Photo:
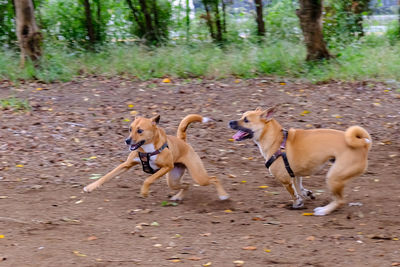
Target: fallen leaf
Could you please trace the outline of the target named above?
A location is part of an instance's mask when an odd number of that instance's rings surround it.
[[[77,256],[84,257],[88,256],[84,254],[79,252],[80,251],[73,251],[73,253]]]
[[[161,81],[164,83],[171,83],[171,80],[168,78],[166,78]]]
[[[231,178],[236,178],[237,176],[232,174],[228,174],[228,177]]]
[[[254,246],[247,246],[242,248],[244,250],[255,250],[258,248]]]
[[[122,121],[126,122],[129,122],[130,120],[131,119],[127,118]]]
[[[154,226],[159,226],[161,225],[157,222],[153,222],[149,225]]]
[[[204,264],[201,266],[208,267],[206,266],[211,266],[212,264],[212,262],[208,262]]]
[[[238,83],[242,82],[240,81],[242,80],[237,79],[233,82]]]
[[[244,180],[242,181],[241,182],[241,183],[245,183],[248,182]]]
[[[204,233],[202,234],[198,234],[201,236],[206,236],[207,237],[211,235],[211,233]]]
[[[235,266],[239,267],[244,265],[244,261],[240,260],[236,260],[232,262],[236,265]]]
[[[130,115],[135,116],[139,113],[136,111],[132,111],[131,110]]]
[[[286,83],[285,82],[281,82],[278,84],[282,85],[286,85]]]
[[[264,252],[270,253],[272,251],[269,249],[264,249]]]
[[[88,178],[94,180],[101,178],[99,177],[102,177],[102,174],[90,174],[92,175]]]
[[[235,141],[233,140],[235,139],[231,138],[229,139],[228,140],[228,141],[233,142]]]
[[[315,239],[315,237],[313,236],[309,236],[305,239],[308,241],[314,241]]]
[[[302,216],[312,216],[315,214],[313,213],[303,213]]]
[[[201,260],[202,258],[194,256],[187,258],[188,260],[197,261]]]
[[[225,210],[224,211],[224,212],[229,213],[231,213],[233,211],[229,209]]]
[[[266,185],[262,185],[262,186],[257,187],[263,189],[270,187]]]
[[[25,166],[21,164],[17,164],[19,165],[16,165],[16,167],[21,168]]]
[[[301,116],[305,116],[305,115],[310,113],[310,111],[308,110],[303,110],[300,114]]]
[[[89,241],[97,240],[98,238],[95,236],[90,236],[86,239]]]
[[[132,104],[128,104],[129,109],[130,108],[133,108],[135,106]]]
[[[4,235],[0,235],[0,239],[4,239],[6,237]]]
[[[43,88],[36,88],[37,91],[39,91],[43,90]]]
[[[168,261],[175,263],[181,262],[181,260],[179,259],[173,259]]]

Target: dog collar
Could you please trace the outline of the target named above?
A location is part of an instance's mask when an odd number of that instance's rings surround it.
[[[285,167],[290,176],[294,179],[295,175],[289,164],[285,150],[286,150],[286,143],[288,135],[288,131],[284,129],[282,130],[283,134],[283,140],[281,144],[279,149],[271,156],[265,164],[266,168],[268,168],[276,161],[274,160],[278,159],[281,155],[284,162]]]
[[[166,141],[159,149],[149,153],[142,152],[138,152],[140,161],[141,161],[143,170],[144,172],[152,174],[156,173],[159,169],[155,170],[150,166],[150,157],[161,153],[165,148],[168,148],[168,144]]]

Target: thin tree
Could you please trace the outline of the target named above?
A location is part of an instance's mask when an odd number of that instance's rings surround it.
[[[322,27],[322,18],[323,0],[299,0],[300,6],[296,13],[300,20],[300,24],[304,37],[304,41],[306,45],[307,49],[307,56],[306,60],[311,61],[324,59],[328,59],[332,57],[327,49],[326,44],[323,38]]]
[[[17,37],[19,42],[19,46],[21,51],[20,60],[20,66],[24,68],[26,57],[30,58],[36,65],[42,54],[42,35],[36,23],[34,13],[34,8],[32,0],[14,0],[15,9],[16,13],[16,25]]]
[[[265,36],[265,25],[263,17],[263,5],[262,0],[254,0],[255,4],[256,13],[257,31],[257,35],[262,37]]]
[[[92,45],[96,43],[96,35],[93,23],[92,16],[91,8],[89,0],[83,0],[85,12],[85,16],[86,20],[85,19],[87,32],[88,33],[89,41]]]

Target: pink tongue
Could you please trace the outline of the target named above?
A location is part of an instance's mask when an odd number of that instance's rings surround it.
[[[232,138],[235,140],[237,140],[246,135],[247,135],[247,133],[242,131],[238,131]]]

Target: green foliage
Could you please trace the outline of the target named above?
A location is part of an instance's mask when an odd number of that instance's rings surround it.
[[[388,39],[391,45],[394,45],[400,41],[400,26],[398,21],[393,21],[393,22],[389,24],[387,32],[386,31],[385,35]]]
[[[265,8],[266,11],[265,20],[267,32],[267,39],[272,40],[279,41],[277,40],[295,41],[293,42],[299,41],[301,34],[301,30],[299,26],[299,20],[296,14],[296,9],[298,8],[297,1],[287,0],[274,0],[270,5]]]
[[[0,0],[0,44],[7,44],[8,47],[13,46],[15,45],[16,37],[15,31],[14,16],[14,9],[11,1],[5,0]]]
[[[1,109],[5,110],[20,111],[29,111],[31,108],[28,101],[14,97],[10,97],[8,98],[0,99],[0,105]]]
[[[370,11],[369,8],[369,4],[370,0],[355,0],[351,1],[345,0],[329,0],[324,2],[324,10],[325,8],[323,31],[326,39],[330,47],[343,45],[353,42],[354,37],[363,36],[363,15],[368,15]]]
[[[76,46],[88,47],[88,43],[85,12],[83,2],[82,0],[64,1],[59,1],[43,0],[36,9],[39,25],[42,30],[46,35],[49,41],[60,41],[67,42],[71,46]],[[116,4],[112,4],[111,0],[93,0],[89,2],[91,6],[91,14],[95,37],[97,43],[102,43],[108,40],[107,30],[107,22],[108,24],[113,11],[112,7],[118,6]]]
[[[18,59],[14,53],[7,50],[0,52],[0,79],[8,79],[16,81],[20,79],[37,79],[44,82],[63,81],[68,81],[79,75],[98,75],[111,76],[120,75],[130,77],[135,77],[142,80],[156,78],[168,77],[191,78],[216,78],[235,77],[248,78],[271,75],[280,77],[308,79],[313,82],[331,80],[363,80],[367,79],[384,80],[389,79],[400,80],[400,46],[391,46],[384,37],[374,36],[367,36],[343,48],[333,49],[332,53],[337,55],[336,59],[319,63],[305,63],[304,58],[306,53],[304,45],[298,42],[278,41],[256,44],[248,42],[227,45],[222,48],[211,43],[193,45],[189,46],[183,45],[157,47],[151,50],[144,46],[126,46],[112,45],[103,48],[97,52],[77,52],[70,48],[61,46],[45,48],[45,53],[39,68],[34,68],[31,63],[21,70],[18,66]]]

